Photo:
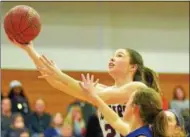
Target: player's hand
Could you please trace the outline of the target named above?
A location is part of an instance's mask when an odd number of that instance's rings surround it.
[[[32,47],[33,47],[33,45],[32,41],[27,44],[22,44],[18,43],[15,39],[13,39],[10,37],[8,37],[9,41],[14,45],[25,50],[27,50]]]
[[[85,76],[83,73],[81,76],[82,80],[83,81],[79,83],[80,86],[83,90],[85,92],[89,95],[93,97],[96,97],[97,96],[97,92],[95,91],[98,90],[94,87],[98,84],[99,80],[98,78],[95,82],[94,77],[94,75],[87,74],[85,78]]]
[[[42,55],[43,56],[40,56],[39,60],[41,63],[43,67],[38,67],[38,69],[41,73],[42,75],[37,78],[49,78],[47,77],[57,80],[61,80],[62,74],[62,72],[53,61],[48,59],[46,56]]]

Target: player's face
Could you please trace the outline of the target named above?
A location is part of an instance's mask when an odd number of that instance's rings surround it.
[[[118,49],[110,60],[109,64],[108,65],[110,75],[114,77],[115,75],[122,74],[127,75],[125,74],[129,73],[131,65],[130,64],[130,56],[128,52],[126,51],[128,50],[122,49]]]

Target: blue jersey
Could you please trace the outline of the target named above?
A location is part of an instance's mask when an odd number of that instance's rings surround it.
[[[137,137],[141,136],[152,137],[152,132],[150,128],[148,127],[150,126],[144,126],[140,128],[139,128],[132,132],[127,135],[126,137]]]

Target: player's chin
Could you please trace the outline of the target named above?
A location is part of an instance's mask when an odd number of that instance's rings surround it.
[[[115,75],[117,71],[114,67],[112,68],[113,67],[108,67],[108,73],[111,75]]]

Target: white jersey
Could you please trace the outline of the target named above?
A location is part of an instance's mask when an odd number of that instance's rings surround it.
[[[104,118],[100,111],[98,111],[98,117],[101,129],[102,129],[103,135],[105,137],[123,137],[122,135],[118,133],[115,129],[113,129],[111,125],[110,126]],[[125,109],[125,105],[123,104],[113,104],[108,106],[111,108],[113,109],[111,110],[114,110],[119,116],[120,117],[122,118],[123,117],[123,113]],[[108,87],[110,88],[106,88],[105,91],[106,92],[110,92],[106,90],[110,90],[108,89],[112,88],[114,87]]]

